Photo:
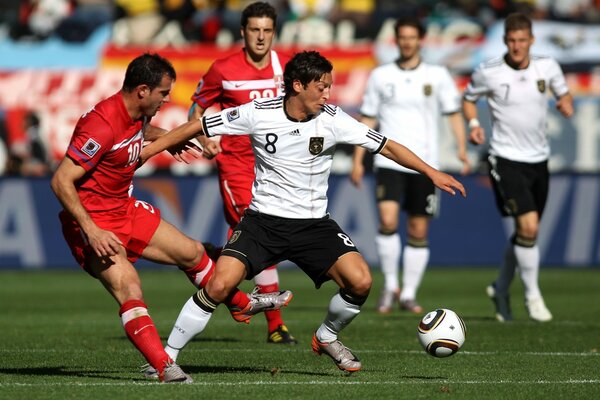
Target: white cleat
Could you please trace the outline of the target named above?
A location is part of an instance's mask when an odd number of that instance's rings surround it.
[[[540,298],[531,299],[526,301],[526,307],[529,313],[529,316],[532,320],[540,322],[547,322],[552,320],[553,316],[548,309],[545,304],[543,298],[539,297]]]

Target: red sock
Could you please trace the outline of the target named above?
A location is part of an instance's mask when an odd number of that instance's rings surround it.
[[[280,310],[273,310],[271,311],[266,311],[264,312],[268,325],[268,331],[272,332],[278,328],[279,326],[284,324],[282,319]],[[274,283],[269,285],[258,285],[260,293],[266,293],[275,292],[279,291],[279,287],[278,283]]]
[[[160,373],[164,368],[165,363],[171,360],[164,348],[156,328],[148,313],[147,308],[143,301],[137,300],[129,300],[122,305],[119,311],[120,316],[128,338],[143,355],[150,364]]]
[[[199,289],[205,287],[208,281],[214,270],[215,263],[209,258],[206,252],[204,252],[200,261],[198,264],[190,269],[183,269],[183,267],[179,267],[186,275],[195,287]]]
[[[241,310],[245,308],[250,301],[247,294],[243,292],[237,288],[235,288],[231,295],[223,302],[230,309],[237,310]]]

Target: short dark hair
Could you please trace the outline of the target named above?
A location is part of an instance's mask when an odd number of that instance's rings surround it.
[[[424,26],[418,18],[414,17],[400,17],[395,23],[394,28],[395,36],[398,37],[398,32],[400,27],[407,26],[413,27],[417,29],[419,37],[421,39],[426,35],[426,30]]]
[[[328,60],[317,51],[304,51],[294,55],[290,61],[286,64],[283,77],[284,83],[284,89],[287,97],[293,93],[293,82],[296,80],[300,81],[305,88],[310,82],[317,81],[326,73],[331,73],[333,67],[330,61]]]
[[[145,84],[152,90],[160,85],[164,75],[167,75],[176,81],[176,72],[170,61],[155,53],[145,53],[132,60],[128,66],[126,71],[122,89],[127,92],[133,91],[137,86]]]
[[[505,34],[511,31],[522,30],[529,30],[530,34],[533,34],[532,27],[532,22],[529,17],[522,13],[511,13],[506,17],[504,24],[504,32]]]
[[[275,8],[270,4],[266,2],[254,2],[243,9],[241,17],[241,27],[244,28],[247,26],[249,18],[258,17],[256,18],[265,17],[272,19],[274,28],[276,26],[277,14]]]

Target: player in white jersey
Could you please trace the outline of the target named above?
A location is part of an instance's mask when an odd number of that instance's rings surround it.
[[[144,150],[150,154],[185,140],[198,131],[208,136],[249,134],[256,157],[256,173],[252,202],[224,248],[213,276],[206,289],[198,292],[183,306],[167,342],[166,352],[175,359],[179,352],[193,337],[204,329],[217,305],[225,300],[235,285],[245,279],[250,279],[266,267],[287,259],[299,266],[314,282],[317,288],[327,280],[334,280],[341,289],[331,299],[325,320],[313,335],[312,346],[314,353],[329,355],[340,369],[351,372],[360,370],[362,366],[358,358],[338,340],[338,333],[357,316],[369,293],[372,281],[368,266],[350,238],[327,214],[327,186],[335,147],[338,142],[363,146],[372,152],[382,154],[405,166],[427,175],[436,186],[452,194],[458,191],[465,197],[464,187],[452,177],[431,167],[405,147],[351,118],[338,107],[327,104],[332,84],[332,64],[316,51],[297,53],[286,66],[284,74],[285,98],[260,99],[186,124],[152,143]]]
[[[425,29],[417,18],[408,17],[397,20],[395,26],[396,40],[401,56],[395,62],[376,67],[370,75],[360,111],[362,115],[361,122],[374,129],[379,123],[379,131],[387,137],[403,144],[432,166],[438,169],[438,147],[440,115],[447,116],[458,145],[458,157],[463,164],[463,174],[471,171],[467,156],[464,122],[460,113],[460,94],[449,72],[445,67],[428,64],[422,61],[420,51]],[[420,314],[424,309],[416,302],[416,295],[429,260],[428,233],[430,219],[438,213],[439,194],[429,179],[413,170],[404,167],[377,153],[374,157],[374,165],[376,173],[376,193],[379,215],[379,231],[375,239],[376,246],[385,283],[376,309],[381,313],[390,313],[395,302],[400,301],[400,309]],[[365,148],[355,147],[351,180],[359,188],[364,174],[363,160]],[[402,252],[398,223],[401,207],[407,214],[407,242]],[[403,257],[402,278],[402,291],[398,284],[398,269],[401,253]]]
[[[551,58],[530,55],[530,48],[534,41],[531,20],[523,14],[515,13],[506,18],[504,41],[508,50],[504,56],[481,64],[474,72],[463,97],[463,110],[470,129],[470,140],[477,145],[485,142],[485,136],[477,117],[476,101],[481,97],[486,97],[492,117],[492,130],[488,161],[490,174],[498,207],[503,216],[511,216],[515,222],[515,231],[506,251],[504,262],[494,283],[487,287],[487,294],[494,301],[497,319],[502,322],[512,320],[509,298],[509,289],[517,266],[525,289],[526,307],[531,319],[542,322],[552,320],[552,315],[545,305],[538,283],[540,256],[536,242],[540,220],[547,200],[549,179],[548,162],[550,151],[545,132],[548,108],[548,90],[557,98],[556,107],[563,116],[570,117],[573,113],[573,101],[559,65]]]

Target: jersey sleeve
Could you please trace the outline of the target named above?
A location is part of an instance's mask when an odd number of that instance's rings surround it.
[[[211,137],[217,135],[245,135],[252,134],[254,123],[254,101],[240,106],[225,109],[218,113],[202,117],[203,130],[206,136]]]
[[[95,113],[89,113],[81,117],[75,128],[66,153],[68,157],[87,171],[95,167],[99,162],[104,154],[111,149],[114,139],[112,131],[110,127],[100,116]]]
[[[213,105],[221,95],[223,91],[222,82],[222,76],[216,63],[213,63],[207,72],[199,82],[194,93],[191,97],[192,102],[193,102],[204,109],[206,109]]]
[[[351,117],[338,107],[334,119],[334,132],[338,143],[344,143],[364,147],[372,153],[378,153],[385,145],[387,138],[383,135],[376,131],[371,129],[366,125]]]
[[[443,114],[451,114],[461,111],[460,94],[452,77],[447,69],[442,67],[440,70],[440,87],[438,93],[438,97],[440,105],[440,109]]]
[[[380,100],[380,96],[377,89],[377,80],[376,75],[373,71],[369,77],[367,83],[365,92],[363,96],[362,103],[360,110],[361,114],[367,117],[376,117],[378,113],[379,106]]]
[[[556,97],[561,97],[569,92],[569,89],[566,82],[564,75],[560,66],[554,59],[549,59],[549,69],[548,73],[549,85],[551,90]]]
[[[476,102],[480,97],[488,94],[490,90],[487,83],[483,70],[483,65],[480,65],[473,73],[470,81],[466,88],[463,96],[465,100],[472,102]]]

